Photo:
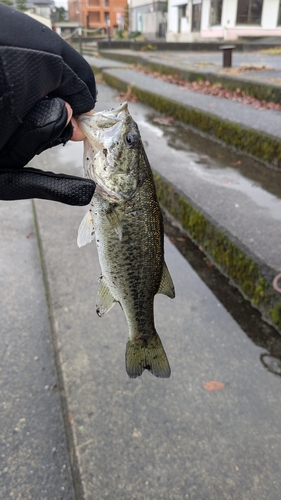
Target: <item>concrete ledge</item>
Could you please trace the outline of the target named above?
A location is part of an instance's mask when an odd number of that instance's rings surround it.
[[[159,201],[161,205],[177,222],[182,231],[186,233],[204,252],[222,273],[230,279],[233,285],[237,287],[246,299],[250,301],[252,306],[256,308],[261,312],[263,319],[273,325],[281,333],[281,297],[272,287],[272,282],[277,272],[268,266],[260,260],[244,245],[236,239],[226,230],[219,227],[217,223],[204,213],[201,207],[197,207],[187,196],[156,172],[154,177]]]
[[[182,50],[191,51],[214,51],[219,49],[223,42],[222,41],[188,42],[171,42],[161,41],[155,40],[138,41],[128,40],[109,40],[97,41],[98,48],[99,50],[108,49],[128,49],[136,51],[144,50],[148,46],[153,46],[154,50],[169,51],[178,51]],[[277,43],[261,43],[241,42],[234,41],[235,49],[237,51],[254,51],[269,48],[276,47]]]
[[[252,129],[246,128],[236,123],[226,121],[214,115],[200,111],[196,109],[188,107],[165,97],[139,88],[132,84],[130,87],[131,92],[141,101],[163,113],[167,114],[185,123],[191,124],[198,129],[219,140],[250,155],[254,156],[277,168],[281,168],[281,142],[267,134]],[[126,91],[128,87],[128,83],[110,74],[106,70],[102,72],[104,81],[109,85],[116,88],[121,91]]]
[[[214,84],[219,83],[225,88],[231,91],[236,91],[237,87],[248,95],[250,95],[260,100],[271,101],[279,104],[281,100],[281,85],[273,85],[256,81],[251,81],[238,77],[221,74],[217,74],[212,72],[202,72],[194,70],[184,69],[177,67],[150,61],[140,55],[132,55],[100,50],[99,54],[105,58],[130,64],[136,64],[143,66],[152,71],[155,71],[167,75],[176,75],[180,78],[188,82],[197,81],[208,81]]]

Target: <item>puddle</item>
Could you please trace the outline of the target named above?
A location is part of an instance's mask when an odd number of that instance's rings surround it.
[[[244,155],[237,153],[230,149],[195,132],[191,127],[177,122],[165,125],[155,122],[160,115],[153,114],[148,116],[148,121],[161,131],[166,139],[168,146],[186,154],[188,159],[186,168],[197,176],[214,185],[218,185],[226,189],[237,190],[245,194],[260,207],[269,210],[271,215],[274,219],[281,220],[281,172],[271,169],[260,162]]]

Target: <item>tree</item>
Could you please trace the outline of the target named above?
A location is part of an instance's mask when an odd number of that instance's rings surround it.
[[[16,6],[17,10],[22,11],[26,11],[27,9],[26,0],[16,0]]]
[[[2,3],[9,6],[13,6],[14,4],[15,3],[11,0],[1,0],[1,4]]]
[[[56,10],[58,14],[58,22],[62,22],[67,21],[67,13],[64,7],[57,7]]]
[[[127,31],[129,30],[130,23],[129,22],[129,7],[127,3],[124,8],[124,30]]]

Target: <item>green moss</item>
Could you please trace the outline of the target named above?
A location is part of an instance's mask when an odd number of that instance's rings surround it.
[[[128,88],[128,84],[117,78],[105,72],[103,72],[103,78],[105,82],[106,83],[111,86],[121,91],[125,92]],[[131,91],[133,92],[134,88],[135,87],[131,87]]]
[[[207,256],[220,270],[224,275],[228,276],[233,283],[251,303],[254,307],[258,308],[266,320],[275,326],[277,330],[281,331],[281,302],[280,295],[274,291],[271,284],[273,279],[272,270],[265,269],[246,253],[223,232],[213,224],[202,210],[198,210],[190,200],[159,175],[155,174],[155,183],[160,204],[178,221],[182,228],[197,245],[201,246]],[[263,159],[271,160],[281,167],[281,145],[270,137],[259,134],[254,131],[245,130],[234,124],[224,122],[212,116],[184,107],[179,104],[146,91],[134,87],[130,89],[139,99],[160,111],[187,123],[191,123],[201,129],[212,134],[221,139],[257,156],[263,153]],[[122,91],[127,91],[127,84],[119,79],[105,72],[103,72],[104,80],[110,85]]]
[[[137,56],[133,55],[124,54],[105,51],[99,51],[99,55],[107,59],[123,62],[129,64],[136,64],[136,62]]]
[[[232,146],[249,154],[257,157],[268,163],[272,163],[276,167],[281,168],[281,142],[270,136],[251,129],[244,128],[237,124],[225,121],[213,115],[205,113],[195,109],[190,108],[174,101],[132,85],[131,89],[132,93],[141,101],[163,113],[176,118],[184,123],[188,123],[206,133]],[[127,84],[105,72],[104,79],[107,83],[121,90],[126,91]]]
[[[232,241],[230,237],[219,229],[209,220],[207,216],[196,208],[189,199],[180,193],[167,181],[158,174],[154,173],[154,176],[158,199],[160,203],[178,222],[182,228],[196,244],[200,246],[210,260],[219,268],[222,273],[230,278],[232,283],[237,286],[242,293],[253,305],[261,311],[265,319],[271,322],[277,329],[281,329],[281,307],[280,296],[272,288],[270,283],[271,278],[265,277],[265,271],[260,264],[256,262]]]
[[[281,330],[281,303],[279,303],[275,308],[271,308],[269,312],[271,319],[274,325],[280,330]]]
[[[196,81],[208,81],[213,84],[221,84],[223,88],[232,91],[236,91],[238,88],[245,93],[258,99],[280,103],[281,99],[281,85],[272,85],[267,83],[250,81],[242,78],[233,77],[229,75],[219,73],[200,73],[199,71],[188,69],[183,69],[179,67],[175,67],[164,64],[149,61],[144,57],[127,54],[117,54],[116,52],[104,51],[100,51],[100,55],[106,58],[117,60],[131,64],[138,64],[143,66],[151,71],[155,71],[167,75],[178,75],[178,77],[189,82]]]

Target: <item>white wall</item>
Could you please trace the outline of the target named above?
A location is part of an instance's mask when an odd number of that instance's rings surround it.
[[[159,26],[160,23],[165,21],[164,15],[160,12],[159,11],[155,11],[155,12],[146,13],[142,14],[143,28],[142,26],[143,34],[146,35],[153,35],[158,34]]]
[[[135,8],[141,6],[147,5],[148,3],[152,3],[148,0],[129,0],[129,7],[131,8]],[[112,0],[113,2],[115,1],[113,0]]]
[[[201,30],[207,29],[209,27],[210,13],[210,8],[211,2],[210,0],[206,0],[202,2],[201,24]]]
[[[264,29],[272,29],[276,28],[277,24],[278,12],[279,2],[275,0],[264,0],[263,3],[263,7],[261,24]]]
[[[180,33],[178,33],[178,5],[189,4],[191,18],[192,0],[168,0],[168,24],[166,41],[191,41],[201,39],[205,39],[223,38],[226,40],[234,40],[241,36],[281,36],[281,27],[277,27],[277,20],[279,4],[279,0],[263,0],[263,8],[262,12],[261,25],[236,25],[238,0],[223,0],[222,17],[221,26],[209,26],[210,18],[210,10],[211,0],[202,0],[201,29],[201,33],[195,33],[191,32],[191,26],[189,20],[182,19]]]
[[[238,0],[225,0],[223,1],[222,22],[222,27],[226,29],[235,27],[236,23],[237,10]]]

